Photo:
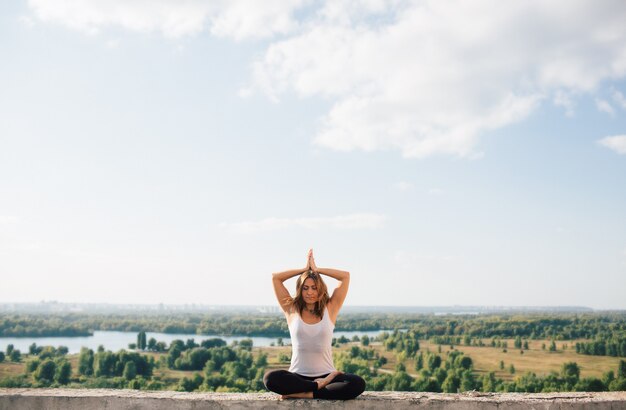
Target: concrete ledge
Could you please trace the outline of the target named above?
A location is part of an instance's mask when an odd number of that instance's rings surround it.
[[[626,409],[626,392],[584,393],[547,393],[537,394],[509,393],[505,394],[483,393],[445,394],[410,392],[366,392],[355,400],[346,401],[300,400],[279,400],[277,395],[270,393],[257,394],[235,393],[183,393],[177,392],[98,389],[0,389],[0,410],[37,410],[42,409],[57,410],[83,410],[106,409],[141,410],[259,409],[294,408],[328,409],[333,408],[356,409],[406,409],[463,410],[501,409],[514,410],[522,409],[547,410],[563,409],[574,410],[580,409],[609,410]]]

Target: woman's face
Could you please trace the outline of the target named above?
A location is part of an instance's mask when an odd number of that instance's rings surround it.
[[[312,304],[318,301],[318,290],[314,280],[308,277],[304,282],[302,289],[302,295],[304,299],[307,304]]]

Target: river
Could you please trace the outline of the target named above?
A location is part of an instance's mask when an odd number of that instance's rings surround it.
[[[83,346],[95,350],[102,344],[107,350],[116,351],[123,349],[128,349],[128,344],[137,342],[137,332],[103,331],[95,331],[93,336],[77,337],[0,337],[0,351],[5,351],[8,344],[12,344],[23,353],[28,353],[30,344],[35,343],[39,346],[67,346],[70,353],[78,353]],[[266,347],[277,343],[278,338],[264,337],[232,336],[185,334],[173,334],[146,332],[147,340],[151,338],[170,344],[172,340],[179,339],[185,341],[193,338],[198,345],[202,340],[213,338],[221,338],[229,344],[236,340],[252,339],[254,347]],[[366,335],[372,339],[386,330],[376,331],[340,331],[334,332],[334,338],[344,336],[349,339],[356,335],[361,336]],[[285,345],[290,344],[290,338],[282,338]]]

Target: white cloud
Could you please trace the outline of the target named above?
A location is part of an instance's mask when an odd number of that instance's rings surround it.
[[[93,34],[110,27],[118,27],[137,32],[159,32],[168,37],[175,38],[199,33],[206,30],[219,37],[231,37],[237,39],[268,37],[277,33],[287,33],[295,29],[298,23],[292,16],[295,10],[304,5],[306,0],[215,0],[211,1],[195,0],[109,0],[105,1],[93,0],[29,0],[29,6],[37,18],[44,22],[60,24],[69,28]]]
[[[330,2],[297,34],[273,43],[254,65],[254,85],[274,99],[291,90],[303,97],[319,96],[330,100],[333,106],[323,119],[314,143],[336,150],[400,150],[405,157],[419,158],[435,154],[473,156],[481,133],[509,125],[527,117],[547,98],[570,109],[574,104],[563,97],[592,93],[601,81],[624,77],[626,70],[626,2],[527,1],[523,2],[426,0],[396,4],[390,9],[362,6],[363,2]],[[354,19],[354,6],[362,12]]]
[[[605,100],[600,99],[596,99],[595,101],[597,109],[602,112],[608,113],[608,114],[612,116],[616,113],[615,112],[612,106]]]
[[[428,194],[431,195],[435,196],[436,195],[441,195],[445,192],[442,189],[438,188],[431,188],[428,190]]]
[[[284,230],[285,229],[296,228],[312,230],[329,229],[347,230],[360,229],[379,229],[383,227],[387,217],[384,215],[373,213],[356,213],[352,214],[332,217],[314,217],[292,218],[278,218],[272,217],[257,221],[221,224],[221,226],[227,228],[236,233],[252,233],[266,231]]]
[[[253,64],[251,83],[240,91],[243,98],[257,90],[277,101],[285,92],[293,92],[302,97],[319,97],[329,100],[331,107],[321,120],[313,142],[318,146],[343,151],[399,150],[404,157],[417,158],[440,154],[472,158],[479,156],[479,138],[484,133],[525,119],[546,100],[565,108],[566,115],[574,115],[575,97],[593,95],[599,83],[623,78],[626,73],[626,3],[620,0],[573,2],[566,0],[543,1],[451,0],[406,1],[402,0],[340,0],[316,2],[309,0],[107,0],[29,0],[29,6],[37,20],[58,24],[88,33],[94,33],[111,27],[140,32],[158,32],[173,38],[208,32],[215,36],[237,39],[266,38],[272,42]],[[626,104],[620,92],[612,94],[615,103]],[[604,100],[598,107],[608,112],[610,104]]]
[[[573,117],[574,115],[575,102],[572,96],[562,90],[558,90],[555,94],[553,98],[553,102],[556,106],[560,106],[565,108],[565,112],[567,117]]]
[[[619,154],[626,154],[626,135],[618,135],[616,136],[608,136],[597,141],[597,142],[606,147],[611,149]]]

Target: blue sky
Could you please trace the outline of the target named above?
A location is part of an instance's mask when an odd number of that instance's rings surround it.
[[[626,6],[621,2],[545,2],[269,1],[79,1],[33,0],[0,3],[0,301],[11,302],[54,300],[73,302],[251,304],[275,304],[269,273],[303,265],[308,247],[314,247],[319,265],[350,270],[352,279],[348,305],[580,305],[604,309],[626,309],[626,52]]]

